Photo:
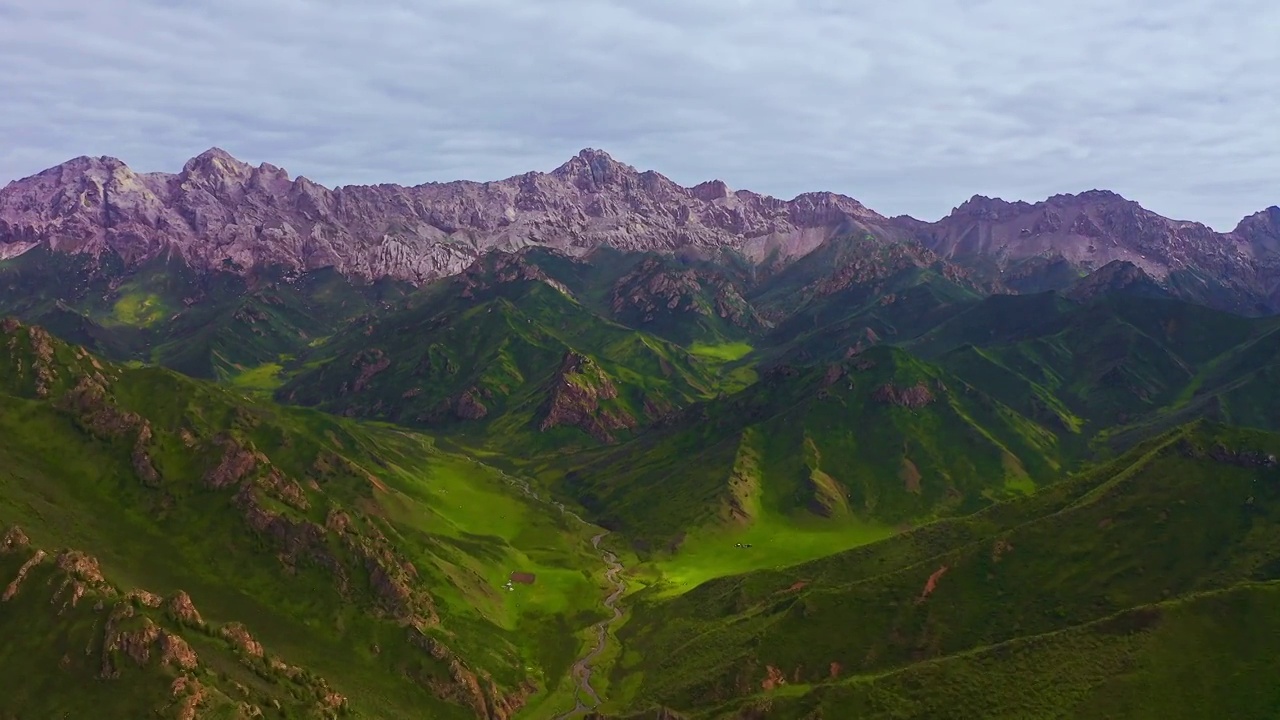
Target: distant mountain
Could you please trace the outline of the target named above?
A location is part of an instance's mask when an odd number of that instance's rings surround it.
[[[882,245],[920,246],[984,284],[1024,292],[1057,289],[1115,260],[1130,262],[1179,296],[1238,312],[1257,314],[1280,309],[1280,210],[1274,207],[1245,219],[1231,233],[1217,233],[1198,223],[1169,220],[1107,190],[1058,195],[1034,204],[975,196],[938,222],[883,217],[850,197],[824,192],[806,193],[785,201],[709,181],[687,189],[653,171],[642,171],[588,148],[550,172],[531,172],[494,182],[455,181],[406,187],[388,184],[330,189],[266,163],[253,168],[215,147],[191,159],[179,173],[136,173],[118,159],[80,157],[0,189],[0,261],[38,248],[122,259],[126,269],[161,256],[179,258],[196,270],[244,272],[269,266],[300,272],[330,267],[353,279],[391,278],[419,283],[460,272],[488,251],[541,246],[578,258],[601,247],[745,262],[761,282],[828,243],[869,236]],[[811,281],[839,284],[846,267],[833,264]]]
[[[1115,261],[1127,261],[1188,299],[1199,300],[1221,308],[1250,313],[1274,311],[1273,295],[1280,287],[1280,277],[1271,269],[1280,257],[1280,243],[1276,234],[1276,212],[1267,211],[1246,219],[1233,233],[1217,233],[1203,224],[1167,219],[1109,191],[1094,190],[1074,195],[1060,194],[1034,204],[975,196],[938,222],[916,224],[911,236],[943,257],[1001,276],[1007,286],[1029,292],[1065,286],[1073,271],[1083,275]]]
[[[346,274],[367,278],[390,277],[420,282],[460,271],[486,250],[545,245],[576,256],[602,245],[628,250],[733,249],[754,258],[799,256],[858,223],[879,226],[887,221],[851,198],[828,193],[809,193],[787,202],[745,191],[732,192],[716,181],[687,189],[652,171],[642,172],[589,148],[549,173],[533,172],[495,182],[460,181],[405,187],[389,185],[327,189],[267,163],[253,168],[215,147],[190,160],[179,173],[136,173],[115,157],[78,158],[0,189],[0,258],[16,256],[37,246],[96,255],[112,251],[131,263],[171,251],[202,269],[280,265],[303,270],[331,266]]]

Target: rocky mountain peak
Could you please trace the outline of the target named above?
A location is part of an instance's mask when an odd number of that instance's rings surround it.
[[[1132,203],[1117,193],[1107,190],[1092,189],[1075,194],[1067,193],[1055,194],[1047,199],[1046,203],[1054,205],[1107,204]]]
[[[1280,206],[1271,206],[1261,211],[1248,216],[1241,220],[1232,233],[1248,244],[1255,257],[1280,255]]]
[[[712,202],[726,199],[730,196],[731,192],[726,183],[720,180],[709,180],[692,187],[690,191],[693,197],[704,202]]]
[[[576,155],[551,173],[554,177],[570,180],[579,189],[589,192],[601,192],[607,189],[631,184],[639,174],[634,167],[616,161],[605,151],[593,148],[585,148]]]
[[[1099,268],[1116,259],[1132,262],[1157,279],[1183,267],[1256,285],[1265,284],[1256,270],[1280,263],[1280,235],[1275,208],[1247,219],[1230,235],[1217,234],[1201,225],[1171,221],[1103,189],[1055,196],[1034,205],[975,195],[938,223],[881,216],[850,197],[830,192],[806,192],[788,201],[730,187],[716,179],[686,189],[653,170],[640,172],[599,149],[585,148],[550,173],[534,172],[491,182],[438,182],[410,187],[389,184],[327,188],[266,163],[253,167],[215,146],[190,159],[178,173],[135,173],[115,157],[80,157],[0,189],[0,261],[39,247],[98,256],[114,252],[131,265],[170,251],[198,270],[271,265],[302,270],[332,267],[344,274],[367,279],[390,277],[419,283],[460,272],[489,251],[543,246],[577,258],[605,245],[623,251],[712,254],[728,250],[777,270],[835,238],[872,236],[887,246],[913,240],[947,260],[979,255],[994,259],[1001,271],[1027,258],[1059,258],[1077,270]]]
[[[994,220],[1024,212],[1029,209],[1030,205],[1021,201],[1009,202],[1002,199],[976,194],[953,210],[951,216],[964,216],[977,219]]]
[[[221,148],[212,147],[187,161],[181,173],[183,179],[205,178],[223,181],[233,181],[242,183],[252,176],[254,169],[249,165],[237,159]]]

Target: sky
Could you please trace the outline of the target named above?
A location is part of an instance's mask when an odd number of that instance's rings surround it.
[[[1033,201],[1061,192],[1111,189],[1159,213],[1229,231],[1241,217],[1280,202],[1280,5],[1273,0],[891,0],[54,0],[0,0],[0,185],[83,154],[117,156],[137,171],[178,171],[187,158],[215,145],[250,163],[269,162],[325,185],[500,179],[532,170],[551,170],[585,147],[603,148],[620,162],[659,172],[686,186],[710,179],[784,198],[815,189],[845,193],[884,214],[937,219],[974,194]]]

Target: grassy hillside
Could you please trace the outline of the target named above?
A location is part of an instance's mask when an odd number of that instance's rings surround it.
[[[362,426],[310,411],[284,409],[157,368],[128,369],[106,363],[35,328],[6,320],[0,342],[0,498],[0,526],[20,525],[33,548],[80,550],[94,556],[106,583],[125,592],[139,588],[167,598],[184,590],[215,628],[237,621],[273,653],[329,683],[358,717],[473,717],[482,706],[508,717],[521,708],[531,717],[549,716],[566,698],[569,666],[579,651],[578,633],[599,618],[599,563],[586,541],[591,528],[526,495],[499,473],[468,459],[435,450],[428,439],[395,429]],[[13,622],[28,624],[63,647],[103,615],[59,616],[46,602],[14,606]],[[46,716],[56,699],[34,694],[1,710]],[[536,582],[509,591],[502,587],[512,572],[533,572]],[[165,676],[144,674],[147,699]],[[0,662],[19,663],[18,644]]]
[[[162,256],[127,270],[120,258],[106,256],[96,266],[85,256],[59,254],[40,248],[0,263],[0,312],[46,327],[58,336],[118,361],[133,360],[166,366],[196,377],[227,380],[282,361],[361,315],[397,302],[405,293],[406,285],[387,281],[371,284],[354,283],[329,268],[301,274],[264,269],[244,277],[231,271],[204,275],[193,272],[180,259]]]
[[[850,229],[797,263],[752,265],[692,248],[670,257],[602,249],[583,259],[537,249],[487,255],[461,275],[416,288],[352,283],[331,271],[192,274],[178,259],[161,257],[134,269],[37,251],[0,263],[0,308],[49,324],[0,323],[0,631],[0,673],[33,678],[0,699],[0,717],[108,716],[445,718],[542,720],[596,704],[616,718],[1276,717],[1280,702],[1270,682],[1280,614],[1280,321],[1232,316],[1177,300],[1134,267],[1117,263],[1087,277],[1048,257],[973,277],[911,242],[884,244]]]
[[[562,285],[527,266],[520,266],[513,277],[484,275],[444,281],[420,293],[414,307],[355,326],[306,355],[278,394],[282,399],[338,413],[441,428],[455,428],[476,438],[485,434],[501,438],[507,450],[523,439],[527,447],[595,444],[623,437],[696,399],[711,395],[720,384],[714,373],[721,361],[695,355],[671,343],[610,321],[588,310]]]
[[[969,717],[986,701],[1001,716],[1124,716],[1180,674],[1202,665],[1223,667],[1194,687],[1205,693],[1189,707],[1204,710],[1217,702],[1239,708],[1243,717],[1266,717],[1276,697],[1242,674],[1275,662],[1259,643],[1247,641],[1252,626],[1262,633],[1278,620],[1274,582],[1280,576],[1280,472],[1277,435],[1191,425],[1140,446],[1114,462],[1023,499],[1010,500],[963,519],[941,521],[873,545],[778,571],[764,571],[714,580],[676,598],[633,596],[633,617],[621,634],[627,652],[615,670],[615,682],[629,688],[619,702],[695,709],[695,716],[720,716],[712,708],[760,694],[748,704],[778,703],[782,717],[800,717],[817,706],[862,708],[871,717]],[[1257,609],[1256,623],[1223,619],[1224,637],[1203,646],[1204,659],[1188,658],[1188,646],[1217,632],[1215,608],[1235,604]],[[995,682],[1008,674],[1023,676],[1026,682]]]
[[[11,526],[0,540],[0,579],[7,584],[0,598],[0,626],[7,640],[0,652],[0,669],[24,680],[9,687],[1,704],[4,714],[16,717],[124,717],[223,718],[250,717],[264,711],[278,717],[338,717],[347,713],[349,701],[320,677],[287,663],[262,645],[239,623],[210,623],[203,618],[188,594],[179,591],[167,598],[138,588],[125,593],[104,579],[96,558],[73,549],[52,553],[32,546],[21,528]]]
[[[780,322],[762,342],[766,349],[763,354],[801,363],[810,363],[844,359],[851,353],[876,344],[902,344],[915,338],[967,309],[980,298],[974,291],[940,276],[932,270],[910,267],[889,277],[866,283],[853,284],[830,295],[816,297]]]
[[[1162,431],[1201,416],[1263,427],[1277,427],[1264,409],[1252,410],[1246,400],[1237,421],[1208,402],[1253,377],[1265,377],[1270,364],[1266,339],[1276,326],[1273,320],[1242,318],[1177,301],[1129,295],[1106,295],[1079,306],[1051,293],[1031,296],[991,296],[904,346],[936,362],[970,383],[1055,430],[1082,454],[1088,441],[1117,427],[1149,423],[1182,407],[1188,409],[1159,424]]]
[[[539,474],[585,507],[601,524],[620,531],[642,555],[654,559],[659,575],[648,579],[672,590],[685,590],[708,578],[749,569],[795,563],[875,540],[902,528],[938,517],[971,512],[1002,498],[1024,494],[1058,474],[1055,436],[941,371],[898,350],[882,346],[841,364],[818,368],[779,366],[745,391],[693,407],[663,427],[620,446],[546,463]]]

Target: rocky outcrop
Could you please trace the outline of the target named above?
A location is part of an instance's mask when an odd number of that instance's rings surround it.
[[[478,399],[478,393],[475,388],[471,388],[459,395],[452,403],[453,414],[460,420],[475,420],[482,419],[488,415],[488,408]]]
[[[122,656],[131,659],[137,666],[145,666],[154,659],[163,666],[169,666],[181,670],[193,670],[199,665],[198,657],[185,640],[155,624],[150,618],[143,617],[137,622],[129,622],[135,618],[136,612],[131,604],[122,602],[116,605],[107,620],[103,640],[101,677],[106,678],[119,678],[121,671],[117,660]]]
[[[485,292],[506,284],[527,281],[535,281],[544,283],[567,295],[573,296],[568,288],[558,281],[546,274],[537,264],[530,262],[524,251],[512,252],[497,251],[483,256],[470,265],[453,281],[460,298],[472,299]]]
[[[410,628],[409,633],[410,642],[448,667],[448,677],[424,679],[424,684],[436,697],[470,709],[475,717],[493,720],[509,720],[516,715],[537,688],[526,682],[510,693],[503,693],[487,674],[475,671],[441,642],[417,628]]]
[[[223,626],[218,633],[224,638],[237,650],[250,657],[259,658],[264,657],[264,650],[262,646],[241,623],[235,622]]]
[[[623,410],[604,408],[601,402],[617,398],[617,388],[605,372],[592,359],[571,350],[565,356],[551,384],[549,397],[543,408],[539,429],[545,431],[555,427],[578,427],[600,442],[607,443],[615,441],[615,432],[636,428],[637,421]]]
[[[358,393],[365,389],[373,378],[391,366],[391,360],[381,349],[372,348],[358,352],[351,362],[351,366],[358,369],[358,374],[351,386],[351,391]]]
[[[29,538],[21,528],[15,525],[7,529],[2,537],[0,535],[0,554],[7,554],[25,548],[29,545]]]
[[[367,527],[362,534],[346,533],[343,537],[343,542],[362,566],[367,575],[368,581],[381,610],[388,616],[404,624],[421,629],[437,625],[439,620],[434,603],[429,593],[420,586],[418,569],[399,553],[386,537],[375,527]]]
[[[62,600],[62,608],[75,607],[81,599],[90,592],[110,597],[116,593],[107,582],[101,572],[96,558],[82,552],[69,550],[59,554],[55,561],[55,567],[62,573],[62,583],[54,595],[55,600]],[[129,597],[126,601],[133,602]]]
[[[879,403],[914,409],[919,409],[935,401],[935,397],[928,384],[922,381],[907,387],[899,387],[891,382],[877,387],[871,394],[871,399]]]
[[[146,486],[157,487],[161,482],[161,476],[156,469],[148,451],[153,437],[152,429],[149,423],[144,421],[138,430],[134,445],[131,452],[131,464],[137,476]]]
[[[0,596],[0,602],[7,602],[17,595],[30,571],[41,563],[47,555],[43,550],[36,550],[24,563],[19,569],[15,577],[9,582],[4,591]]]
[[[168,615],[181,624],[199,628],[204,627],[205,623],[189,595],[184,591],[178,591],[166,601],[164,606]]]
[[[214,441],[224,447],[223,456],[217,465],[205,473],[203,480],[204,485],[212,489],[219,489],[235,485],[255,471],[259,465],[270,461],[264,454],[247,449],[237,441],[227,436],[223,436]]]
[[[159,487],[163,480],[150,455],[153,433],[150,423],[134,412],[121,409],[110,395],[106,386],[107,380],[101,373],[95,371],[93,375],[81,375],[74,386],[57,400],[57,406],[71,414],[79,426],[94,437],[105,440],[125,438],[132,433],[133,441],[130,453],[130,463],[137,477],[148,487]]]
[[[611,312],[624,321],[642,325],[653,322],[665,314],[688,313],[720,318],[733,325],[752,330],[763,328],[766,324],[732,281],[714,272],[686,267],[673,267],[664,259],[649,257],[613,284],[609,299]]]
[[[1239,467],[1253,469],[1269,469],[1280,467],[1280,460],[1277,455],[1266,451],[1230,448],[1223,444],[1218,443],[1205,450],[1183,438],[1176,447],[1178,453],[1186,457],[1201,459],[1208,459],[1218,463]]]

